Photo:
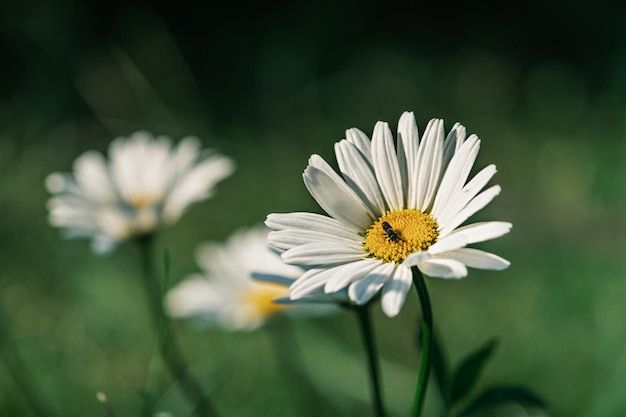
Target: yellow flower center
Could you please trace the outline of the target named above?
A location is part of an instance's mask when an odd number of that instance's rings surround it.
[[[260,318],[267,317],[286,308],[287,305],[275,303],[272,301],[278,298],[287,296],[288,292],[287,288],[278,284],[268,283],[258,283],[258,285],[251,286],[242,296],[242,304],[250,308],[251,311]]]
[[[159,201],[159,197],[153,194],[145,193],[138,193],[131,196],[128,202],[133,209],[138,210],[149,207]]]
[[[382,216],[370,226],[366,232],[364,246],[371,256],[387,262],[401,262],[411,253],[426,249],[436,242],[438,235],[438,225],[435,219],[429,214],[413,209],[405,209],[389,212]]]

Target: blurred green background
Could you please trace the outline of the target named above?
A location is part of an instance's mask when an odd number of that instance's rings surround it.
[[[436,4],[338,2],[253,4],[120,1],[102,2],[11,0],[0,3],[0,301],[10,334],[2,336],[2,345],[19,348],[53,416],[105,415],[94,394],[105,392],[119,416],[138,416],[153,340],[134,247],[127,243],[106,258],[92,255],[86,240],[67,241],[47,223],[43,179],[51,171],[70,171],[73,159],[88,149],[105,150],[112,138],[144,129],[178,139],[190,133],[237,160],[238,172],[219,186],[216,198],[193,207],[180,223],[164,232],[161,242],[171,252],[177,278],[197,270],[192,254],[199,241],[224,239],[236,229],[262,222],[268,212],[319,211],[300,179],[309,154],[317,153],[334,162],[333,146],[350,126],[371,133],[376,120],[388,120],[394,129],[402,111],[413,110],[422,129],[431,117],[444,117],[448,129],[458,120],[483,140],[475,170],[495,162],[503,193],[475,218],[512,221],[513,233],[480,246],[512,261],[511,269],[496,273],[473,271],[462,281],[429,280],[435,318],[452,363],[494,336],[501,342],[479,385],[522,382],[548,400],[550,416],[623,416],[626,411],[626,261],[622,253],[626,245],[626,52],[622,19],[626,6],[579,3],[525,2],[496,6],[473,2]],[[271,340],[290,330],[276,323],[253,333],[199,332],[182,322],[175,329],[195,374],[202,377],[223,416],[299,416],[301,395],[324,415],[369,415],[369,402],[364,354],[354,316],[348,314],[289,323],[300,346],[301,363],[311,382],[289,380],[279,369]],[[400,316],[391,320],[374,307],[387,404],[391,416],[408,416],[419,362],[414,335],[419,316],[418,299],[412,292]],[[21,416],[33,414],[4,366],[0,365],[0,415]],[[188,414],[175,388],[165,393],[158,406],[180,417]],[[440,402],[433,386],[426,411],[435,416]],[[518,408],[503,408],[493,415],[527,415]],[[3,349],[5,362],[15,360],[12,349]]]

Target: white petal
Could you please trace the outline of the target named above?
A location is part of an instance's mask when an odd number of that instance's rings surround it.
[[[356,146],[369,163],[372,164],[371,145],[370,139],[365,133],[355,127],[350,129],[346,130],[346,139],[351,143]]]
[[[46,176],[45,181],[45,187],[48,192],[52,194],[67,192],[70,187],[70,185],[73,181],[73,177],[70,175],[57,172],[53,172]]]
[[[166,219],[171,222],[177,221],[188,206],[192,203],[203,200],[212,196],[215,185],[229,176],[235,171],[235,164],[232,159],[215,153],[213,156],[204,160],[191,169],[175,186],[171,193],[167,198],[164,205],[163,214]]]
[[[70,194],[63,194],[56,197],[50,198],[47,203],[49,214],[49,219],[52,225],[62,227],[81,227],[90,229],[96,232],[96,226],[94,222],[95,211],[95,207],[86,200],[79,196]]]
[[[440,208],[441,213],[436,218],[439,224],[440,228],[443,228],[451,218],[455,216],[469,201],[477,195],[493,176],[496,172],[496,168],[495,165],[489,165],[482,170],[471,179],[460,191],[453,194],[445,205]]]
[[[128,138],[121,137],[114,140],[109,147],[109,155],[111,175],[118,191],[124,200],[131,201],[133,196],[143,192],[143,181],[144,176],[142,173],[147,146],[153,138],[149,132],[143,131],[137,131]]]
[[[75,179],[81,193],[91,200],[98,203],[110,203],[117,200],[118,196],[109,176],[108,166],[102,155],[94,151],[88,151],[76,159],[74,166]]]
[[[136,167],[136,175],[141,176],[141,190],[137,190],[145,195],[154,196],[153,198],[162,200],[175,178],[175,173],[169,159],[172,146],[171,139],[165,136],[159,136],[145,146],[141,161],[135,161]]]
[[[230,254],[228,247],[222,245],[217,242],[209,241],[200,244],[196,247],[195,254],[196,263],[211,276],[213,281],[230,281],[230,277],[235,277],[239,278],[239,265],[232,261],[235,257]]]
[[[386,122],[378,122],[375,126],[372,141],[372,153],[377,182],[379,184],[386,201],[388,209],[400,209],[404,207],[404,203],[401,176],[395,151],[392,133]]]
[[[424,211],[428,209],[432,202],[441,173],[441,168],[443,152],[443,142],[444,138],[443,121],[438,119],[432,119],[426,127],[423,138],[418,151],[418,161],[416,180],[411,186],[417,188],[417,195],[414,208]]]
[[[269,273],[254,272],[251,274],[251,278],[256,281],[260,282],[276,284],[288,287],[295,282],[295,278],[276,275]]]
[[[201,144],[199,139],[191,135],[180,140],[171,156],[172,171],[176,173],[184,173],[187,169],[193,165],[200,155]]]
[[[464,126],[456,122],[444,141],[443,162],[442,166],[442,170],[446,170],[449,163],[452,158],[460,149],[465,140],[466,136],[466,130]]]
[[[359,241],[364,238],[348,228],[341,222],[330,217],[314,213],[298,212],[291,213],[269,214],[265,223],[270,229],[279,230],[293,229],[303,231],[309,230],[352,240]]]
[[[398,266],[396,269],[392,280],[386,283],[383,288],[381,301],[381,305],[384,312],[388,317],[395,317],[399,312],[405,301],[407,295],[412,285],[412,274],[409,268]]]
[[[501,189],[500,185],[496,185],[489,188],[481,193],[473,199],[447,223],[445,225],[441,230],[439,236],[441,237],[445,237],[457,227],[464,222],[471,216],[483,208],[488,204],[500,193]]]
[[[323,210],[327,212],[330,216],[340,221],[355,231],[363,231],[376,217],[358,197],[354,191],[343,181],[319,155],[312,155],[309,161],[309,165],[306,169],[303,175],[305,184],[310,193],[318,203]]]
[[[104,255],[110,253],[116,246],[119,241],[106,235],[96,234],[95,236],[94,234],[90,246],[93,252],[98,255]]]
[[[289,287],[289,295],[291,299],[296,299],[304,297],[323,287],[328,280],[341,268],[346,265],[340,265],[336,267],[330,268],[311,269],[307,271]]]
[[[379,266],[383,263],[381,260],[373,259],[363,259],[363,260],[344,265],[333,277],[329,279],[325,285],[324,290],[327,293],[333,293],[341,290],[351,283],[360,279],[371,272],[375,268]]]
[[[417,265],[421,272],[431,277],[450,278],[458,279],[467,276],[467,269],[464,264],[458,261],[450,259],[431,259]]]
[[[456,229],[450,233],[450,237],[459,233],[464,234],[468,239],[467,245],[469,244],[486,241],[500,237],[508,233],[512,229],[512,224],[507,222],[492,221],[488,222],[481,222],[468,225]]]
[[[497,255],[472,248],[464,248],[449,252],[442,256],[446,259],[452,259],[461,262],[469,267],[488,270],[502,270],[508,268],[510,262],[505,259],[498,256]]]
[[[93,217],[93,221],[99,230],[100,230],[105,234],[120,240],[125,239],[132,235],[133,231],[133,219],[130,218],[127,213],[115,206],[109,206],[107,207],[101,207],[98,211],[91,214]]]
[[[194,275],[189,278],[184,280],[168,292],[165,298],[164,303],[167,311],[170,316],[178,318],[189,317],[206,314],[215,314],[223,305],[232,300],[225,300],[219,286],[215,286],[205,278],[199,275]]]
[[[166,137],[154,138],[149,132],[139,131],[126,138],[118,138],[111,143],[109,150],[111,176],[122,198],[128,202],[132,202],[136,198],[148,199],[160,203],[171,184],[173,176],[168,163],[171,149],[171,140]]]
[[[383,263],[363,278],[350,285],[348,293],[351,300],[356,304],[363,305],[372,299],[384,284],[393,274],[396,264],[392,263]]]
[[[418,265],[432,258],[432,256],[429,252],[425,250],[426,251],[421,251],[413,253],[407,256],[403,262],[403,265],[407,267]]]
[[[467,140],[462,146],[458,153],[456,153],[450,162],[439,187],[431,213],[437,218],[444,209],[451,198],[462,189],[466,182],[479,151],[480,146],[480,142],[475,135]]]
[[[434,255],[461,248],[467,245],[468,241],[467,235],[459,234],[454,235],[446,237],[438,241],[434,244],[428,248],[428,252],[432,255]]]
[[[366,203],[372,213],[381,214],[385,212],[385,204],[372,167],[370,163],[356,147],[356,146],[346,140],[343,140],[335,144],[335,151],[339,167],[343,177],[346,182],[356,193],[362,201]]]
[[[296,299],[292,299],[288,297],[280,297],[273,300],[273,303],[301,307],[305,306],[312,307],[305,310],[298,310],[302,312],[306,311],[306,314],[313,314],[317,315],[337,312],[339,307],[338,303],[344,303],[348,301],[347,293],[345,294],[331,294],[327,295],[319,292],[320,291],[315,291],[309,295],[303,296]]]
[[[360,241],[356,241],[353,239],[348,239],[328,234],[310,230],[302,230],[288,229],[290,230],[285,230],[270,232],[268,236],[268,241],[271,246],[282,251],[298,246],[311,243],[320,242],[336,243],[348,246],[352,245],[355,243],[360,244]]]
[[[361,245],[348,246],[333,242],[334,243],[324,243],[311,243],[295,247],[284,252],[281,257],[285,263],[296,265],[310,266],[327,265],[357,261],[362,259],[367,255]]]
[[[417,158],[419,147],[419,137],[417,124],[413,112],[404,112],[401,117],[398,124],[397,156],[400,169],[404,194],[407,204],[416,200],[415,194],[416,188],[410,186],[411,182],[409,179],[413,172],[417,171]]]
[[[340,303],[345,303],[349,302],[348,293],[348,289],[346,288],[340,291],[333,293],[328,294],[324,292],[323,288],[319,288],[306,296],[300,298],[294,301],[304,304],[307,303],[319,303],[334,304],[334,308],[339,307],[335,304]],[[332,307],[330,304],[326,307]],[[343,264],[342,267],[346,267]]]

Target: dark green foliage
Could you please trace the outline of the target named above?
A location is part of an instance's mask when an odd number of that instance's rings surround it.
[[[450,390],[450,403],[454,405],[464,398],[474,387],[478,380],[483,369],[493,353],[497,343],[494,338],[477,350],[468,355],[459,365],[452,376]]]
[[[451,375],[449,371],[447,358],[440,339],[434,336],[432,350],[432,374],[441,394],[444,405],[445,415],[451,415],[453,410],[461,410],[456,412],[454,417],[466,417],[504,405],[512,403],[533,407],[545,407],[545,402],[536,394],[524,386],[518,385],[495,385],[484,389],[467,401],[464,401],[476,386],[488,362],[491,358],[497,345],[496,339],[491,339],[480,347],[463,358]]]
[[[468,417],[487,410],[509,403],[517,403],[524,406],[546,408],[546,403],[539,396],[522,386],[511,385],[511,386],[502,385],[487,388],[478,396],[467,405],[462,411],[457,414],[457,417]]]

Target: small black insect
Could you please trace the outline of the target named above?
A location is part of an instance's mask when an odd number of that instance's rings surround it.
[[[382,222],[382,224],[381,225],[388,239],[395,243],[399,242],[401,239],[398,233],[392,227],[388,222]]]

